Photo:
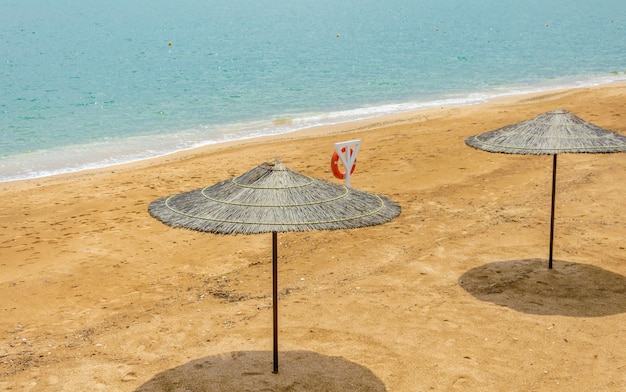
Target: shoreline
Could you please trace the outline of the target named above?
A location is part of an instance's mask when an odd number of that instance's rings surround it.
[[[578,87],[560,88],[515,94],[514,93],[473,103],[424,108],[386,115],[382,115],[328,125],[315,126],[273,135],[266,135],[228,141],[218,142],[164,154],[159,156],[146,158],[94,168],[80,169],[73,171],[30,178],[19,179],[0,182],[0,191],[14,186],[27,185],[31,183],[47,183],[66,178],[70,179],[83,175],[92,175],[102,172],[110,172],[150,166],[156,164],[181,160],[188,156],[218,151],[234,147],[239,147],[323,136],[329,136],[343,133],[347,134],[383,126],[395,125],[415,121],[423,121],[434,118],[448,115],[458,109],[476,107],[486,107],[519,103],[543,97],[555,97],[589,89],[597,89],[626,86],[626,81],[615,81],[598,85]]]
[[[583,83],[579,86],[567,87],[556,87],[544,89],[538,88],[528,88],[528,91],[510,92],[499,94],[488,94],[483,98],[468,99],[472,94],[468,95],[461,104],[454,103],[455,99],[447,99],[421,103],[425,107],[397,112],[390,114],[377,114],[360,119],[350,120],[337,123],[313,126],[303,128],[270,135],[252,136],[235,140],[211,142],[203,146],[186,148],[152,157],[134,159],[127,162],[113,163],[91,168],[74,169],[63,172],[32,177],[0,181],[0,185],[22,181],[36,180],[85,172],[90,172],[123,166],[139,164],[173,156],[192,154],[197,150],[208,149],[206,150],[219,149],[225,146],[262,142],[266,140],[288,140],[300,134],[323,134],[324,130],[331,132],[335,130],[344,131],[353,128],[353,124],[367,124],[386,123],[395,119],[399,121],[409,121],[414,117],[419,117],[419,113],[428,113],[447,108],[458,108],[470,106],[496,104],[500,102],[513,102],[528,97],[589,88],[601,88],[605,86],[614,86],[626,83],[626,80],[621,80],[606,82],[595,82]],[[391,106],[404,106],[402,104],[390,105]]]

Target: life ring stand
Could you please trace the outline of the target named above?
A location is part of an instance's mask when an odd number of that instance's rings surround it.
[[[331,168],[334,176],[339,179],[344,179],[345,177],[345,172],[340,171],[338,166],[340,158],[339,157],[338,153],[335,151],[332,156],[331,161]],[[350,175],[351,174],[355,171],[356,165],[356,158],[355,160],[350,171]],[[346,147],[342,147],[341,150],[342,153],[345,153],[346,149]],[[350,154],[351,156],[353,152],[353,148],[350,148]]]

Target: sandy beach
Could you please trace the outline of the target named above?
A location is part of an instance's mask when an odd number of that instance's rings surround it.
[[[0,185],[0,390],[20,391],[626,391],[626,154],[561,154],[557,182],[554,269],[547,270],[552,157],[493,154],[466,147],[465,138],[560,108],[602,127],[626,135],[626,83],[511,97],[471,106],[438,108],[289,134],[213,146],[128,165]],[[335,142],[362,140],[352,187],[387,196],[402,205],[401,215],[385,225],[352,230],[279,234],[280,373],[272,375],[271,235],[221,236],[168,227],[148,214],[147,205],[157,198],[213,184],[238,175],[279,156],[290,170],[334,182],[329,163]]]

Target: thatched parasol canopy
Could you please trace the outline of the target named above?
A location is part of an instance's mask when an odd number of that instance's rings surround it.
[[[510,125],[478,135],[470,137],[465,140],[466,144],[472,147],[490,152],[520,154],[553,155],[553,172],[549,262],[548,266],[552,269],[553,255],[554,215],[556,180],[557,154],[562,153],[603,153],[626,152],[626,137],[618,133],[606,130],[591,123],[587,122],[565,110],[553,110],[539,115],[529,120]]]
[[[300,174],[289,169],[278,159],[274,163],[265,163],[235,178],[223,181],[214,185],[155,200],[149,206],[148,210],[152,216],[170,226],[221,234],[252,234],[272,232],[273,254],[274,373],[278,373],[277,314],[277,232],[348,229],[381,224],[389,221],[401,213],[400,205],[385,197],[356,190]]]
[[[214,185],[159,199],[151,203],[149,207],[150,214],[168,225],[206,232],[225,234],[252,234],[274,232],[346,229],[382,224],[396,217],[400,212],[400,207],[396,203],[385,197],[356,190],[300,174],[288,169],[281,161],[265,163],[238,177],[220,182]]]
[[[553,110],[539,115],[529,120],[510,125],[485,133],[467,138],[466,144],[475,148],[491,152],[519,154],[551,155],[561,153],[601,153],[626,152],[626,137],[614,132],[606,130],[591,123],[587,122],[565,110]]]

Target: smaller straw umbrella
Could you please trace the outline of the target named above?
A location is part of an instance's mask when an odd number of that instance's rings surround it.
[[[273,253],[273,307],[274,373],[278,373],[277,300],[277,232],[349,229],[386,223],[401,213],[400,205],[385,197],[357,190],[300,174],[287,168],[279,159],[273,163],[265,163],[235,178],[222,181],[214,185],[155,200],[149,206],[149,213],[157,219],[170,226],[220,234],[243,234],[272,233]]]
[[[548,268],[552,268],[553,254],[554,220],[557,160],[557,153],[603,153],[626,152],[626,137],[617,133],[606,130],[583,120],[565,110],[553,110],[539,115],[529,120],[510,125],[485,133],[467,138],[465,141],[467,145],[484,151],[501,153],[518,154],[553,155],[553,168],[549,261]]]

